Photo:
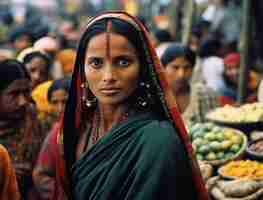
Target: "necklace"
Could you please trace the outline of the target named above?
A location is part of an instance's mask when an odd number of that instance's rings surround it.
[[[94,114],[94,116],[92,124],[92,129],[91,136],[92,144],[94,144],[100,139],[99,128],[100,118],[99,120],[100,116],[99,118],[99,112],[96,110]]]
[[[97,143],[98,140],[104,136],[105,135],[101,133],[100,126],[100,122],[101,122],[99,110],[97,109],[94,114],[93,121],[92,120],[91,135],[91,143],[93,144]],[[119,119],[117,123],[123,122],[127,120],[129,115],[128,112],[125,112]]]

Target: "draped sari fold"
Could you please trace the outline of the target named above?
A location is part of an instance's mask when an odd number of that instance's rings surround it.
[[[73,165],[72,172],[72,185],[74,186],[73,195],[75,199],[85,199],[85,196],[95,200],[128,199],[132,200],[161,199],[171,200],[178,199],[199,199],[191,177],[187,173],[191,168],[180,140],[174,132],[172,125],[166,121],[162,121],[148,113],[137,116],[117,125],[100,140],[89,150],[83,154],[79,160]],[[183,193],[187,187],[188,193]],[[184,168],[186,174],[182,174]]]

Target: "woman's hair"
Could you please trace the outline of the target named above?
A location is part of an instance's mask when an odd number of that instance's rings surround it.
[[[174,43],[170,45],[169,45],[167,49],[164,52],[161,58],[161,63],[165,66],[177,58],[182,57],[183,57],[188,61],[189,61],[192,67],[194,67],[196,60],[196,55],[189,47],[182,45],[178,43]]]
[[[199,53],[200,58],[207,58],[211,56],[216,56],[222,45],[220,41],[215,38],[209,38],[205,40],[200,44]]]
[[[173,40],[171,35],[169,31],[165,29],[159,29],[157,30],[156,30],[154,34],[159,43],[170,42]]]
[[[96,21],[95,23],[90,26],[84,34],[82,42],[80,43],[79,50],[81,49],[82,56],[79,55],[79,51],[77,59],[82,59],[80,66],[82,66],[82,74],[85,74],[84,71],[85,54],[88,44],[92,37],[97,36],[98,34],[107,32],[107,25],[110,20],[111,26],[110,33],[114,33],[119,34],[125,37],[132,45],[136,50],[140,65],[140,71],[139,84],[135,92],[129,98],[130,106],[131,104],[135,105],[134,102],[138,102],[138,98],[146,101],[148,105],[143,108],[144,109],[155,110],[160,114],[162,111],[158,111],[155,109],[160,107],[158,106],[153,106],[160,102],[160,99],[155,92],[158,90],[156,84],[154,84],[150,67],[151,59],[144,44],[145,42],[142,34],[132,25],[125,21],[119,19],[113,18],[107,18],[109,19],[104,19]],[[136,105],[135,108],[141,110],[143,107]]]
[[[47,97],[48,101],[51,102],[52,94],[53,92],[57,90],[62,90],[60,89],[67,91],[65,92],[69,92],[70,84],[70,79],[68,78],[62,78],[64,79],[60,79],[54,80],[48,90]]]
[[[13,42],[19,38],[23,36],[28,36],[30,40],[32,40],[32,36],[29,30],[30,29],[28,29],[24,26],[18,26],[14,28],[13,28],[10,33],[9,36],[9,41],[12,42]]]
[[[25,64],[29,63],[32,59],[37,58],[35,57],[42,58],[46,63],[47,68],[48,72],[51,66],[51,60],[48,55],[45,54],[39,51],[35,51],[31,53],[29,53],[24,57],[23,62]]]
[[[0,62],[0,91],[1,91],[6,88],[10,84],[14,81],[19,79],[23,79],[25,78],[30,80],[30,78],[23,64],[14,59],[7,59]]]

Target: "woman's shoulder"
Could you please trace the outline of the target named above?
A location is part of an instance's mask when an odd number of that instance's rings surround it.
[[[143,139],[147,141],[147,143],[155,145],[162,145],[166,144],[167,145],[171,143],[174,143],[178,138],[176,131],[172,124],[167,120],[154,120],[142,127],[141,132],[142,130],[142,139]]]
[[[148,160],[162,160],[168,157],[177,155],[177,152],[180,152],[181,146],[182,148],[181,144],[177,131],[169,121],[155,120],[154,120],[149,123],[141,128],[137,138],[137,143],[136,143],[141,151],[141,155],[145,155],[145,159]]]

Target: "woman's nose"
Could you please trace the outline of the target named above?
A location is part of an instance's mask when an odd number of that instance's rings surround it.
[[[36,81],[40,79],[40,72],[36,72],[32,74],[32,79]]]
[[[27,99],[24,94],[20,94],[18,98],[18,105],[21,106],[25,106],[27,103]]]
[[[103,80],[104,82],[108,82],[115,81],[116,80],[116,76],[115,71],[111,65],[110,64],[106,64],[108,65],[104,68],[103,76]]]
[[[58,112],[60,113],[64,111],[65,104],[61,102],[59,103],[57,109],[58,107]]]
[[[177,75],[178,73],[178,78],[184,78],[185,76],[185,69],[184,68],[180,68],[179,67],[178,71]]]

